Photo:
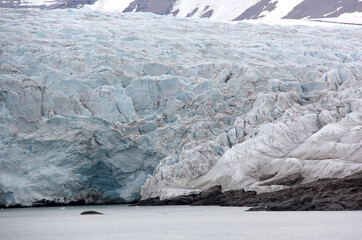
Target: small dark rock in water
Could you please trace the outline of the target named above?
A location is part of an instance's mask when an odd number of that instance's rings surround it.
[[[80,214],[81,215],[97,215],[104,214],[99,212],[98,212],[90,210],[91,211],[85,211]]]

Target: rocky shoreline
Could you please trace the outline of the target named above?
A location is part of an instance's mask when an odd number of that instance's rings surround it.
[[[321,179],[314,182],[303,184],[298,184],[289,188],[280,191],[256,194],[257,192],[240,190],[234,191],[227,191],[223,192],[221,186],[216,186],[197,195],[179,196],[172,199],[161,200],[157,198],[148,199],[139,201],[136,205],[143,206],[178,205],[190,205],[195,206],[208,205],[253,207],[248,211],[257,211],[261,210],[270,211],[329,211],[352,210],[362,210],[362,172],[357,173],[342,179]]]

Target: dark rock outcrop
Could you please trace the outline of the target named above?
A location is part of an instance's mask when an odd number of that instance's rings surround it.
[[[362,2],[355,0],[341,0],[337,1],[333,0],[305,0],[297,5],[293,10],[283,17],[285,19],[292,19],[313,18],[326,18],[337,17],[344,13],[362,12]]]
[[[136,0],[132,2],[131,2],[128,7],[123,11],[126,12],[134,12],[132,11],[141,12],[150,12],[161,15],[167,15],[171,13],[172,8],[176,1],[177,0]]]
[[[332,0],[304,0],[299,4],[292,9],[287,15],[282,18],[287,19],[295,19],[312,18],[316,18],[337,17],[344,13],[358,12],[362,11],[362,3],[357,0],[342,0],[338,1]],[[239,21],[247,19],[257,19],[265,16],[265,11],[271,12],[277,8],[277,2],[269,0],[262,0],[260,1],[243,12],[238,17],[233,20],[235,21]]]
[[[206,12],[200,17],[203,18],[210,18],[213,14],[214,11],[212,10],[210,10]]]
[[[241,15],[234,19],[234,21],[239,21],[247,19],[257,19],[261,17],[266,16],[261,14],[266,11],[272,12],[276,7],[277,2],[269,0],[261,0],[261,1],[257,3],[242,13]]]
[[[204,205],[235,206],[240,206],[251,207],[251,211],[263,210],[272,211],[300,211],[315,210],[319,211],[324,210],[362,210],[362,172],[358,173],[342,179],[321,179],[317,181],[305,184],[300,184],[296,186],[279,191],[258,194],[253,191],[246,192],[242,190],[222,192],[221,186],[216,186],[197,195],[181,196],[161,201],[159,198],[149,199],[139,201],[136,205],[191,205],[195,206]],[[297,175],[293,175],[287,185],[295,184],[301,179]]]
[[[295,185],[300,183],[304,180],[303,176],[299,173],[294,173],[296,174],[292,174],[279,179],[274,180],[266,183],[264,185],[270,186],[273,185],[278,185],[291,186],[295,186]]]

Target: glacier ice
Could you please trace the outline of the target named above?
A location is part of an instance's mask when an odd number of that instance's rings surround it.
[[[196,193],[219,183],[225,189],[251,189],[259,192],[276,190],[286,187],[267,183],[299,172],[305,182],[327,177],[342,177],[362,170],[362,61],[361,29],[357,27],[336,26],[322,27],[253,25],[245,23],[230,24],[201,19],[187,19],[159,16],[146,13],[102,13],[85,9],[48,11],[16,9],[0,9],[0,195],[0,205],[29,205],[43,199],[62,202],[84,200],[88,203],[104,203],[131,202],[140,198],[156,197],[167,198],[182,194]]]

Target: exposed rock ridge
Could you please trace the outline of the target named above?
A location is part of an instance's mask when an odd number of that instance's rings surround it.
[[[176,1],[177,0],[135,0],[134,2],[130,3],[130,5],[123,11],[126,12],[151,12],[156,14],[165,15],[171,14],[171,11],[172,7]]]
[[[323,210],[327,211],[340,210],[362,210],[362,171],[342,179],[321,179],[317,181],[305,184],[300,184],[280,191],[258,194],[254,191],[249,191],[239,190],[222,192],[221,186],[216,186],[199,194],[180,196],[171,199],[161,200],[158,198],[148,199],[139,201],[136,205],[191,205],[195,206],[206,205],[233,206],[238,206],[253,207],[249,210],[286,211],[304,211]]]

